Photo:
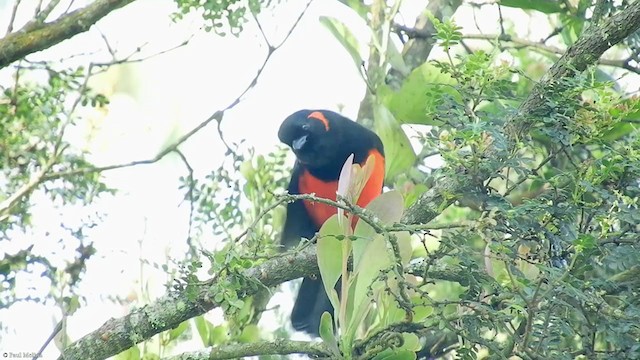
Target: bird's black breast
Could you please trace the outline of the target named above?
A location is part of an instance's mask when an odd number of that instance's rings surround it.
[[[331,161],[326,165],[321,167],[315,167],[311,164],[304,165],[307,170],[314,176],[319,179],[326,181],[334,181],[338,179],[343,166],[348,157],[354,153],[354,162],[361,165],[365,163],[372,150],[377,150],[380,154],[384,156],[383,144],[377,134],[365,127],[353,121],[343,118],[342,121],[335,123],[332,131],[340,132],[340,142],[336,144],[326,156],[331,157]]]

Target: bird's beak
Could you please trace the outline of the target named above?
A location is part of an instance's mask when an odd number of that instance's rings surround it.
[[[302,149],[302,147],[306,144],[307,140],[307,135],[304,135],[296,139],[292,142],[292,148],[294,151],[298,151]]]

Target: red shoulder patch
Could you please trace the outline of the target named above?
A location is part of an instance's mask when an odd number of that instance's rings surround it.
[[[322,122],[325,128],[325,131],[329,131],[330,129],[329,123],[328,121],[322,112],[318,111],[316,111],[309,114],[307,118],[314,119]]]

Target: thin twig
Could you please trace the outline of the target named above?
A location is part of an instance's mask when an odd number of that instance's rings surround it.
[[[114,60],[116,59],[116,53],[111,46],[105,34],[96,26],[96,28],[98,32],[103,40],[108,51]]]
[[[476,40],[499,41],[509,42],[525,47],[531,48],[542,51],[559,55],[562,55],[567,51],[554,46],[547,45],[543,42],[539,42],[526,39],[520,38],[505,34],[502,35],[498,34],[466,34],[461,37],[464,39]],[[640,68],[633,67],[630,62],[631,59],[611,59],[601,58],[597,61],[601,65],[622,68],[629,71],[640,74]]]
[[[503,195],[503,196],[507,196],[520,185],[530,178],[531,175],[536,175],[539,170],[556,156],[557,154],[565,149],[565,144],[559,149],[555,151],[550,154],[535,168],[531,170],[529,175],[524,176],[507,189]]]
[[[57,323],[55,327],[52,332],[38,351],[33,357],[32,360],[37,360],[41,358],[42,354],[49,344],[55,337],[63,328],[64,324],[66,321],[66,317],[63,317],[63,319]]]
[[[313,0],[310,0],[296,20],[283,40],[277,45],[271,48],[255,75],[244,90],[230,103],[224,108],[215,112],[202,122],[189,131],[172,144],[166,147],[155,156],[149,159],[132,161],[124,163],[110,165],[99,167],[90,167],[58,172],[46,175],[43,180],[51,180],[71,176],[124,168],[141,165],[146,165],[156,163],[170,153],[176,150],[182,144],[195,134],[214,120],[220,122],[225,112],[233,108],[241,102],[246,94],[256,85],[258,80],[272,56],[286,41],[293,32]],[[103,66],[103,64],[96,64],[94,66]],[[135,60],[130,60],[127,62],[132,62]]]
[[[46,19],[60,2],[60,0],[51,0],[44,9],[40,10],[41,2],[38,5],[34,18],[25,25],[22,29],[24,31],[31,31],[43,24]]]
[[[189,211],[189,222],[186,241],[189,248],[191,255],[195,257],[197,254],[195,247],[192,242],[192,237],[193,219],[195,210],[194,199],[193,193],[195,184],[193,175],[194,171],[188,160],[184,154],[178,149],[176,149],[175,152],[180,158],[185,165],[188,171],[188,183],[189,189],[187,192],[186,197],[188,198],[190,210]]]
[[[500,3],[497,3],[499,17],[500,33],[501,35],[505,35],[504,22],[503,18],[502,9]]]
[[[15,0],[14,6],[13,6],[9,22],[7,29],[6,35],[10,34],[13,30],[13,28],[17,12],[19,6],[21,2],[21,0]]]
[[[49,171],[58,160],[59,154],[53,154],[37,173],[33,176],[32,176],[30,181],[26,183],[10,196],[0,203],[0,221],[4,220],[9,215],[10,211],[16,204],[19,201],[26,195],[35,189],[45,178],[46,173]]]

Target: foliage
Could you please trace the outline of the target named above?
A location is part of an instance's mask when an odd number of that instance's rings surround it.
[[[194,12],[199,12],[206,24],[203,29],[208,32],[212,30],[218,35],[225,36],[228,30],[232,35],[237,36],[242,32],[244,24],[246,24],[248,13],[256,15],[265,7],[269,7],[274,0],[251,0],[247,1],[235,0],[227,0],[223,1],[217,0],[174,0],[179,10],[173,14],[175,20],[180,20],[187,14]]]
[[[638,324],[640,311],[636,290],[627,283],[623,285],[614,281],[637,269],[640,257],[636,244],[639,219],[638,203],[640,171],[639,133],[633,124],[640,108],[637,98],[628,98],[616,91],[613,83],[596,81],[595,68],[564,81],[546,99],[554,111],[542,120],[532,133],[511,146],[504,133],[505,120],[534,83],[506,63],[497,62],[496,55],[479,50],[465,56],[454,56],[452,47],[459,38],[454,24],[434,21],[439,41],[448,59],[432,63],[441,72],[433,78],[450,80],[423,85],[432,100],[426,104],[426,116],[439,122],[423,138],[425,146],[441,155],[445,165],[428,176],[451,179],[465,173],[463,192],[448,195],[458,200],[456,207],[447,210],[440,218],[440,224],[451,224],[451,213],[458,211],[453,222],[471,221],[471,225],[465,225],[441,232],[435,251],[426,251],[427,266],[423,269],[420,304],[432,308],[432,313],[421,322],[428,329],[436,327],[443,332],[450,332],[465,340],[456,349],[459,358],[472,359],[484,353],[490,356],[511,356],[571,359],[576,356],[636,358],[640,356]],[[435,281],[428,276],[430,267],[452,267],[461,269],[468,277],[462,287],[446,295],[447,281]],[[458,311],[450,312],[453,304]]]
[[[18,242],[20,238],[30,237],[34,239],[25,241],[22,249],[14,253],[4,253],[4,258],[0,262],[0,280],[3,290],[0,300],[0,308],[7,307],[17,301],[46,299],[41,292],[36,291],[26,295],[17,295],[15,291],[19,277],[28,282],[24,276],[45,276],[52,285],[50,293],[44,295],[55,296],[71,313],[76,306],[69,307],[74,300],[73,293],[57,292],[65,288],[74,290],[84,270],[86,260],[94,254],[93,246],[84,240],[85,232],[100,221],[100,214],[90,215],[84,219],[60,221],[59,228],[49,228],[44,236],[38,233],[33,233],[31,219],[34,209],[45,207],[59,210],[76,205],[82,206],[91,204],[98,198],[112,192],[100,180],[98,174],[74,172],[91,166],[85,159],[86,154],[83,150],[73,146],[64,134],[82,118],[76,114],[78,107],[90,107],[101,108],[108,104],[107,98],[88,87],[86,81],[90,71],[82,67],[72,68],[60,68],[44,63],[27,68],[15,70],[17,79],[13,86],[5,87],[0,99],[0,133],[4,134],[0,140],[0,180],[2,184],[0,215],[0,244],[3,248],[13,241]],[[57,242],[57,248],[64,248],[76,242],[76,250],[73,258],[66,259],[66,264],[53,264],[47,258],[47,253],[37,246],[38,242]],[[44,77],[44,81],[26,80]],[[55,176],[62,173],[69,173],[64,177]],[[45,182],[43,187],[37,188],[40,182]]]
[[[334,358],[383,359],[476,358],[567,359],[640,358],[639,250],[640,144],[638,98],[624,92],[623,77],[637,72],[639,33],[628,36],[614,54],[625,58],[604,62],[617,68],[594,66],[558,79],[540,96],[546,110],[518,118],[521,104],[530,96],[544,72],[562,53],[547,41],[567,47],[587,32],[596,31],[609,16],[626,11],[629,2],[579,0],[571,2],[507,0],[470,5],[473,9],[494,6],[500,17],[499,35],[479,37],[487,46],[468,43],[474,36],[440,13],[418,19],[433,26],[413,29],[397,23],[402,17],[401,2],[344,1],[371,29],[370,43],[362,45],[347,24],[329,16],[320,19],[351,57],[368,89],[358,120],[376,129],[385,144],[388,191],[363,210],[351,205],[368,170],[346,164],[339,184],[339,213],[322,226],[317,244],[318,265],[336,313],[324,315],[321,324],[322,350]],[[79,306],[81,297],[73,292],[94,249],[82,239],[100,221],[100,214],[63,220],[55,232],[35,235],[31,218],[39,205],[57,212],[90,204],[113,191],[100,182],[101,170],[92,166],[85,152],[66,137],[66,130],[87,119],[76,113],[79,107],[107,108],[109,99],[87,87],[93,69],[22,61],[16,66],[13,83],[4,85],[0,103],[0,244],[20,248],[0,259],[1,308],[18,301],[54,299],[69,315]],[[178,153],[191,172],[180,179],[185,201],[190,205],[189,255],[170,276],[169,296],[186,294],[189,300],[197,299],[206,285],[206,301],[221,305],[225,321],[216,325],[200,314],[159,335],[159,350],[135,346],[117,356],[123,360],[158,356],[191,338],[215,348],[275,339],[277,345],[289,337],[285,324],[274,335],[261,333],[257,324],[273,291],[244,275],[246,271],[281,257],[277,244],[287,198],[273,190],[286,188],[289,164],[283,148],[262,156],[243,144],[228,145],[223,164],[202,176],[196,176],[178,147],[194,133],[218,117],[212,117],[155,159],[111,168],[156,162],[168,153]],[[206,23],[204,30],[238,35],[246,23],[273,1],[208,1],[176,0],[176,20],[196,11]],[[543,42],[520,39],[501,13],[506,7],[547,17],[555,29]],[[428,224],[402,224],[402,211],[433,188],[444,189],[431,211],[439,216]],[[19,298],[14,291],[21,274],[47,277],[52,292]],[[72,244],[76,252],[63,263],[51,263],[46,255],[33,250],[39,241],[57,241],[62,248]],[[435,43],[443,56],[426,61],[430,46],[420,61],[407,55],[413,42]],[[145,342],[133,328],[129,340]],[[298,352],[315,354],[312,342]],[[437,156],[443,163],[434,169],[429,160]],[[214,247],[207,246],[210,236],[222,240]],[[360,218],[354,230],[349,227],[353,215]],[[102,334],[100,344],[109,342],[111,334]],[[532,126],[519,128],[515,118]]]
[[[372,218],[376,218],[378,224],[390,224],[400,221],[404,202],[398,192],[392,191],[379,196],[367,206],[368,213],[361,212],[355,213],[345,212],[340,208],[337,214],[327,220],[318,233],[318,262],[325,290],[335,309],[335,333],[331,313],[323,315],[320,331],[321,336],[331,351],[334,358],[350,359],[356,354],[355,342],[397,321],[394,316],[402,313],[394,304],[394,299],[404,289],[396,284],[398,278],[402,278],[403,274],[393,265],[395,261],[401,261],[406,265],[411,253],[410,240],[408,232],[391,232],[380,235],[368,222]],[[352,155],[344,165],[339,181],[338,196],[348,204],[355,202],[371,173],[375,159],[367,161],[363,168],[353,162]],[[400,344],[391,342],[378,344],[376,359],[385,357],[392,353],[401,358],[415,358],[408,356],[419,349],[417,337],[409,332],[399,335],[406,339]],[[386,244],[392,240],[400,250],[399,257],[389,250]],[[360,217],[354,230],[350,226],[356,219],[357,213]],[[353,258],[353,269],[349,271],[349,260]],[[340,335],[339,343],[336,334]]]

